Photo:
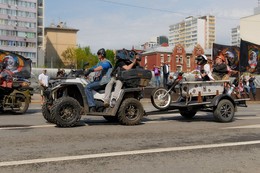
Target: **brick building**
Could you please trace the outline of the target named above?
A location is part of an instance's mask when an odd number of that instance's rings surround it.
[[[193,71],[196,67],[196,64],[195,59],[198,55],[203,54],[204,54],[209,58],[211,58],[211,49],[203,51],[205,50],[199,45],[194,46],[194,48],[186,49],[180,44],[175,45],[177,46],[164,46],[166,47],[161,46],[159,47],[153,48],[142,53],[142,57],[141,65],[145,67],[150,70],[152,70],[154,64],[157,66],[162,66],[163,61],[164,62],[168,62],[169,63],[170,71],[172,72],[181,71],[185,72],[189,72]]]

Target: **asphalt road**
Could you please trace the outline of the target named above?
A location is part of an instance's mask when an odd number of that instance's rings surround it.
[[[260,172],[260,108],[258,103],[249,104],[247,108],[239,108],[234,122],[228,123],[218,123],[214,121],[212,113],[198,112],[194,119],[188,121],[183,119],[177,111],[161,112],[156,111],[147,100],[143,104],[148,116],[144,118],[141,125],[133,126],[124,126],[107,122],[101,117],[91,117],[83,116],[79,126],[72,128],[59,128],[52,124],[46,123],[41,114],[41,108],[37,100],[33,100],[27,113],[23,115],[11,115],[7,113],[0,115],[0,172],[7,173],[15,172],[28,173],[33,172],[52,173],[61,172],[65,173],[78,172],[107,172],[105,173],[124,172],[128,173],[137,172],[148,173],[159,172],[178,172],[182,173],[191,172],[196,173],[207,172],[235,172],[256,173]]]

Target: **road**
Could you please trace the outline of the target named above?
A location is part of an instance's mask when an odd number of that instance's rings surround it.
[[[41,114],[41,109],[40,104],[34,101],[31,105],[27,113],[23,115],[10,115],[7,113],[0,115],[0,153],[2,157],[0,159],[0,172],[7,173],[15,172],[28,173],[33,172],[52,173],[61,172],[65,173],[78,172],[107,172],[105,173],[124,172],[128,173],[137,172],[147,173],[160,172],[175,172],[182,173],[191,172],[196,173],[207,172],[244,172],[256,173],[260,172],[260,108],[258,103],[250,103],[247,108],[239,108],[234,121],[230,123],[219,123],[215,122],[211,113],[200,112],[195,116],[193,120],[185,120],[179,115],[177,111],[165,112],[156,112],[149,102],[143,102],[144,108],[148,112],[148,116],[143,119],[142,124],[135,126],[124,126],[107,122],[101,117],[91,117],[83,116],[79,126],[72,128],[59,128],[52,124],[46,123]]]

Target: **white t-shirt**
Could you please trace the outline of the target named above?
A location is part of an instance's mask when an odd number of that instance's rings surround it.
[[[38,78],[40,82],[41,81],[44,85],[44,86],[48,87],[48,83],[49,77],[43,73],[41,73]]]

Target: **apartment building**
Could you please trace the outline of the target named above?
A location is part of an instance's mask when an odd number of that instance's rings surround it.
[[[239,48],[240,44],[240,26],[238,26],[236,27],[231,29],[231,46],[238,46]]]
[[[172,45],[181,44],[185,46],[185,48],[193,47],[198,44],[199,44],[205,49],[211,49],[216,38],[215,25],[215,16],[207,15],[206,16],[196,17],[190,16],[186,18],[182,21],[178,23],[169,26],[169,45]]]
[[[37,68],[38,64],[38,50],[43,48],[43,40],[44,26],[43,28],[44,22],[44,0],[0,0],[0,49],[14,52],[32,60],[32,66]]]
[[[71,64],[71,61],[65,59],[62,55],[63,52],[69,48],[76,48],[77,46],[77,35],[78,29],[71,28],[67,26],[65,22],[60,22],[60,23],[56,25],[53,22],[49,27],[45,27],[45,49],[46,47],[45,56],[45,66],[51,68],[58,68],[69,67],[76,68],[76,62],[73,63],[75,64]]]

